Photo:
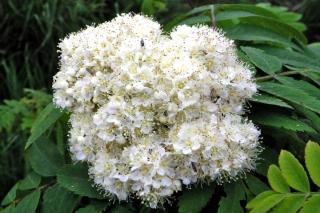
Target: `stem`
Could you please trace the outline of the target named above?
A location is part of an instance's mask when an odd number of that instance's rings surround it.
[[[216,23],[215,14],[214,5],[211,5],[210,8],[211,19],[211,23],[214,30],[216,27]]]
[[[260,77],[255,78],[255,81],[259,82],[260,81],[264,81],[280,76],[288,76],[298,74],[302,72],[300,71],[285,71],[287,72],[283,72],[278,74],[274,74],[266,76]],[[302,71],[305,72],[307,71]]]
[[[42,190],[50,186],[56,182],[52,181],[50,182],[38,187],[39,188],[37,188],[33,190]],[[23,198],[18,198],[13,201],[11,202],[15,204],[16,204],[20,202]]]

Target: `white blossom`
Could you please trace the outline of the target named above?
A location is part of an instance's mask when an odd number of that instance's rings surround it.
[[[69,142],[70,150],[75,161],[84,161],[88,163],[90,177],[108,194],[116,196],[120,200],[125,200],[134,195],[153,208],[186,185],[190,185],[199,181],[222,181],[229,178],[236,178],[239,174],[254,168],[255,160],[259,150],[259,130],[249,121],[241,116],[244,114],[244,104],[256,91],[256,85],[253,81],[250,70],[237,59],[235,45],[221,33],[206,26],[179,26],[169,34],[163,33],[158,23],[141,15],[123,14],[108,22],[95,26],[90,26],[79,32],[71,34],[60,42],[60,71],[55,75],[53,85],[55,105],[71,112]]]

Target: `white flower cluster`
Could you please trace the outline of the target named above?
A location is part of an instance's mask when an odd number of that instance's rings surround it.
[[[138,197],[153,208],[182,187],[200,181],[209,181],[233,178],[242,173],[253,168],[256,156],[259,151],[259,131],[251,122],[241,117],[244,102],[256,92],[256,85],[253,81],[249,69],[237,59],[234,42],[225,38],[223,34],[206,26],[179,26],[169,34],[164,34],[159,24],[148,18],[141,15],[124,14],[117,17],[113,20],[68,36],[59,45],[61,53],[61,68],[54,78],[54,101],[58,106],[71,111],[70,150],[75,160],[89,162],[89,173],[95,182],[109,194],[115,195],[122,201],[133,195]]]

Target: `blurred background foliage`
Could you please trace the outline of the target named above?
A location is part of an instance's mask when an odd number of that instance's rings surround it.
[[[189,11],[202,5],[224,3],[241,3],[250,4],[265,3],[259,6],[277,15],[276,18],[293,28],[294,32],[291,34],[285,30],[280,35],[270,33],[260,29],[260,34],[254,34],[258,28],[246,25],[251,24],[250,20],[232,21],[223,21],[223,15],[228,15],[224,8],[220,7],[218,26],[226,30],[227,35],[237,41],[237,45],[241,47],[238,52],[242,59],[252,65],[253,70],[257,71],[257,76],[261,81],[269,80],[270,76],[265,79],[263,73],[272,74],[279,71],[273,58],[273,67],[266,67],[257,60],[254,56],[258,54],[274,54],[282,60],[286,60],[287,68],[293,71],[304,66],[298,63],[310,62],[308,66],[318,70],[320,65],[309,58],[305,58],[298,53],[308,54],[311,58],[316,52],[319,56],[319,45],[315,44],[304,48],[306,41],[305,35],[310,43],[320,41],[320,17],[319,13],[320,1],[316,0],[220,0],[213,1],[203,0],[63,0],[1,0],[0,6],[0,129],[0,201],[17,180],[25,176],[30,170],[29,165],[25,163],[25,157],[24,146],[29,137],[34,122],[39,114],[51,100],[51,93],[52,77],[58,69],[58,61],[57,44],[59,40],[71,32],[79,30],[93,23],[100,23],[110,19],[120,13],[129,12],[142,13],[154,16],[168,31],[177,24],[193,24],[197,23],[210,24],[211,20],[207,9],[190,15]],[[262,131],[272,133],[272,137],[266,133],[265,138],[271,140],[277,138],[284,141],[282,145],[276,144],[272,145],[280,148],[288,145],[287,140],[297,141],[297,143],[289,145],[296,148],[296,155],[304,144],[303,140],[312,139],[319,141],[319,136],[299,122],[299,118],[306,121],[319,132],[319,126],[309,121],[319,122],[318,117],[298,106],[292,113],[293,106],[267,95],[250,103],[255,107],[256,122],[262,124]],[[50,133],[55,141],[66,141],[66,117],[62,116],[52,129]],[[277,123],[257,115],[262,112],[274,112],[275,110],[282,115],[277,117]],[[297,51],[298,52],[290,52],[293,62],[285,57],[289,52],[280,52],[284,49],[273,49],[268,46],[262,46],[270,43]],[[280,82],[288,84],[296,84],[295,80],[284,78],[276,79]],[[319,75],[315,74],[309,76],[315,84],[319,83]],[[265,92],[272,95],[272,90],[269,85],[265,85]],[[312,136],[300,134],[301,127],[303,131],[310,130]],[[248,30],[256,37],[246,38],[248,32],[242,29]],[[267,149],[267,155],[277,155],[273,150]],[[267,109],[260,103],[266,103],[272,106]],[[286,130],[273,129],[277,124]],[[310,92],[315,91],[313,87],[308,86]],[[293,35],[295,42],[290,42]],[[251,40],[257,40],[252,45]],[[253,176],[250,176],[251,180],[255,180]],[[261,37],[265,32],[267,36]],[[282,24],[278,30],[281,31]],[[293,125],[303,125],[298,127]],[[275,5],[279,7],[270,6]]]

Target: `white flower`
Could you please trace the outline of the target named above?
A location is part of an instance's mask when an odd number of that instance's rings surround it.
[[[236,50],[232,41],[227,39],[222,33],[205,26],[179,26],[169,34],[164,34],[157,22],[141,15],[123,14],[108,22],[71,34],[59,44],[61,70],[55,75],[53,85],[54,95],[53,99],[56,105],[71,112],[69,141],[70,151],[75,161],[84,161],[88,163],[90,177],[108,194],[116,196],[120,200],[126,200],[130,195],[135,195],[154,208],[174,193],[181,190],[183,185],[189,185],[201,180],[222,181],[226,178],[234,178],[241,173],[254,168],[254,163],[259,150],[259,130],[249,121],[241,117],[244,112],[244,104],[256,91],[256,84],[252,81],[251,72],[236,56]]]

